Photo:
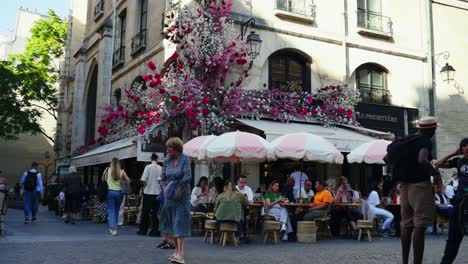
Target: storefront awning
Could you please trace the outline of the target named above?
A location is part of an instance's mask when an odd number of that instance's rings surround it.
[[[123,159],[132,158],[137,156],[137,146],[136,148],[137,137],[132,137],[119,140],[99,147],[81,155],[75,157],[71,159],[71,165],[78,167],[88,166],[110,162],[114,157],[118,157],[119,159]]]
[[[390,134],[377,131],[372,131],[368,129],[361,130],[366,133],[373,132],[376,137],[371,136],[361,133],[348,129],[338,127],[334,128],[328,128],[324,127],[319,124],[291,123],[284,123],[276,121],[260,120],[238,119],[238,121],[255,128],[263,131],[266,136],[267,141],[271,141],[282,135],[289,133],[302,132],[307,132],[324,137],[330,141],[342,152],[349,152],[360,145],[378,138],[388,138]],[[357,128],[355,130],[360,131]]]

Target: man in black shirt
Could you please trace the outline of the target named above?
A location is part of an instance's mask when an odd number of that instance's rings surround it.
[[[455,194],[454,212],[450,217],[448,238],[447,241],[443,258],[441,264],[452,264],[456,257],[465,231],[463,209],[467,207],[468,199],[468,138],[464,138],[459,144],[459,148],[448,155],[436,161],[435,166],[443,168],[457,168],[459,180],[459,185]],[[461,157],[451,158],[460,154],[464,155]]]
[[[425,229],[433,224],[435,215],[433,190],[430,178],[434,169],[430,162],[431,158],[432,144],[431,139],[434,135],[437,127],[437,120],[433,117],[424,117],[420,119],[418,124],[419,132],[404,139],[408,144],[407,168],[395,168],[401,188],[400,205],[401,203],[401,239],[403,264],[407,264],[409,260],[409,256],[412,240],[413,246],[414,264],[421,264],[423,259],[425,243]]]

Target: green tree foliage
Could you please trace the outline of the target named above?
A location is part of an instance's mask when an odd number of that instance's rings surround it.
[[[45,113],[57,119],[58,92],[59,66],[59,61],[64,53],[64,48],[67,37],[67,22],[59,18],[54,11],[49,10],[48,14],[50,18],[37,20],[31,30],[31,37],[27,43],[23,54],[16,54],[11,56],[9,62],[3,62],[1,66],[5,74],[0,75],[0,82],[2,93],[10,97],[2,101],[1,109],[9,108],[9,111],[0,113],[0,120],[5,120],[10,124],[5,127],[0,126],[0,137],[8,139],[16,139],[19,132],[41,133],[48,138],[53,141],[53,138],[47,135],[38,123]],[[7,116],[5,112],[11,112]]]

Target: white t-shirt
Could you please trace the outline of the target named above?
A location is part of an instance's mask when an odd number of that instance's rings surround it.
[[[374,207],[375,207],[380,204],[380,199],[378,193],[376,191],[372,191],[369,195],[368,199],[367,200],[368,205]]]
[[[159,195],[161,191],[161,187],[159,183],[158,182],[158,178],[161,176],[162,170],[161,166],[157,164],[151,164],[147,165],[144,170],[141,180],[142,181],[143,181],[147,184],[143,191],[144,194],[153,195]]]
[[[295,189],[297,190],[301,187],[299,186],[304,186],[304,182],[309,179],[308,178],[308,177],[305,173],[298,171],[294,171],[296,172],[291,173],[290,177],[294,178],[295,182],[294,190]],[[301,176],[302,173],[302,178]]]
[[[247,198],[249,202],[253,202],[254,197],[252,189],[248,186],[245,186],[243,190],[239,189],[239,186],[236,186],[237,190],[241,193],[248,196],[247,197]]]
[[[452,199],[455,195],[454,187],[452,185],[448,185],[447,187],[446,185],[445,191],[445,195],[450,199]]]
[[[312,198],[314,197],[314,193],[312,189],[309,190],[309,192],[306,192],[303,186],[300,193],[299,190],[295,193],[295,197],[296,199],[299,198],[307,199]],[[300,194],[301,193],[301,196]]]

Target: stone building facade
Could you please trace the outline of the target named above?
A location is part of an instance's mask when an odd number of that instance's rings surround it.
[[[255,30],[263,40],[260,53],[255,59],[251,75],[245,82],[246,89],[266,89],[275,88],[294,91],[311,91],[329,84],[348,83],[351,89],[359,89],[363,100],[358,107],[359,113],[358,119],[364,127],[401,135],[413,132],[417,118],[434,112],[441,120],[441,128],[437,138],[439,154],[452,147],[467,130],[463,113],[467,95],[449,96],[451,89],[442,89],[438,73],[433,67],[437,52],[451,50],[450,63],[460,71],[456,80],[462,86],[467,83],[467,77],[461,73],[464,65],[463,54],[467,41],[461,21],[466,20],[466,2],[454,0],[433,1],[429,0],[404,1],[362,0],[234,0],[234,8],[231,17],[241,30],[241,24],[253,17],[256,25],[248,30]],[[146,62],[154,60],[160,70],[166,63],[174,48],[163,38],[162,29],[163,13],[173,5],[191,4],[192,0],[114,0],[88,0],[86,6],[76,4],[72,7],[86,13],[83,41],[78,45],[68,45],[74,70],[73,91],[73,111],[64,119],[69,121],[66,135],[70,139],[66,148],[62,148],[61,156],[68,155],[86,143],[96,139],[102,107],[115,104],[124,89],[141,87],[141,75],[147,72]],[[442,22],[448,17],[450,22]]]

